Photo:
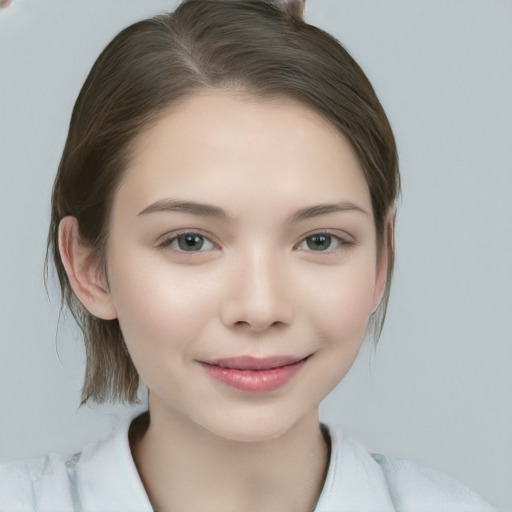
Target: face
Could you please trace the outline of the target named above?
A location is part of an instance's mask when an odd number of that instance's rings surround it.
[[[276,438],[318,411],[319,403],[348,372],[360,348],[369,316],[381,300],[385,270],[376,260],[376,237],[368,187],[356,157],[347,142],[317,114],[300,105],[287,100],[259,100],[218,93],[190,97],[141,136],[114,202],[106,254],[110,297],[135,366],[151,392],[151,407],[227,439],[248,441]]]

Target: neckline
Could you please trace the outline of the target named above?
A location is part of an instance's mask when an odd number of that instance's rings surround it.
[[[132,448],[134,443],[143,436],[149,426],[149,410],[147,410],[134,416],[128,424],[127,439],[130,452],[135,468],[140,479],[140,474],[134,458]],[[333,452],[332,453],[333,441],[329,427],[320,421],[320,428],[326,448],[326,460],[324,472],[322,480],[321,489],[317,499],[313,507],[309,512],[315,512],[322,498],[331,469]],[[153,512],[159,512],[159,510],[154,507],[147,495],[147,498],[150,503]]]

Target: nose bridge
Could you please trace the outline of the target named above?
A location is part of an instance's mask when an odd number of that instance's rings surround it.
[[[228,293],[224,301],[222,311],[223,320],[226,325],[243,327],[255,331],[262,331],[274,325],[289,324],[293,318],[293,307],[287,286],[286,263],[280,255],[270,249],[255,244],[246,249],[237,262],[236,268],[231,277],[231,281]]]

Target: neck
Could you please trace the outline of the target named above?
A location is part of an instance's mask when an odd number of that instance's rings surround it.
[[[164,410],[157,401],[150,399],[150,420],[147,426],[133,425],[131,433],[132,453],[143,483],[154,508],[160,512],[207,510],[211,512],[267,511],[278,512],[310,512],[314,507],[322,490],[329,454],[329,449],[321,431],[317,409],[305,417],[284,434],[275,439],[253,442],[239,442],[225,439],[190,421],[174,411]]]

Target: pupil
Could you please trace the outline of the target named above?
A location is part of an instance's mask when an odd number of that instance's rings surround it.
[[[204,243],[204,241],[202,237],[195,235],[186,235],[178,237],[178,244],[180,248],[185,251],[192,251],[201,249]]]
[[[328,249],[331,243],[331,236],[327,235],[315,235],[308,238],[307,241],[308,248],[312,250],[317,251]]]

